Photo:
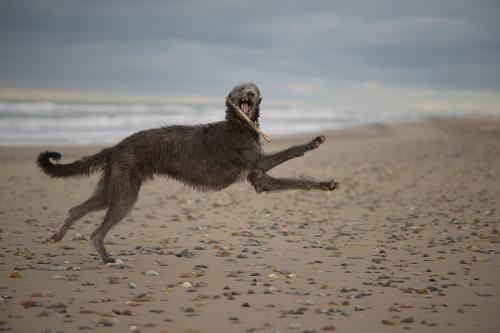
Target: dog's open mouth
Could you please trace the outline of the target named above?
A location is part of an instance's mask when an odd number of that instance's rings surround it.
[[[240,101],[240,105],[239,105],[241,109],[244,113],[248,115],[249,114],[252,107],[252,101],[247,98],[242,98]]]

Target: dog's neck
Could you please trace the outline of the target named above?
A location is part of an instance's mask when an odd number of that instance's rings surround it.
[[[226,121],[230,122],[245,123],[236,113],[236,112],[232,110],[230,106],[227,106],[226,111]],[[260,114],[260,109],[258,106],[253,115],[250,119],[258,126],[258,121]]]
[[[238,116],[231,108],[232,107],[227,106],[226,111],[226,115],[225,119],[229,124],[247,129],[252,132],[253,136],[255,136],[258,141],[259,135],[259,134],[254,131],[250,126],[250,125],[240,118]],[[258,126],[259,126],[259,122],[258,121],[260,110],[258,106],[254,114],[250,119]]]

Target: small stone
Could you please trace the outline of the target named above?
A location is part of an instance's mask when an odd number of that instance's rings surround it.
[[[180,252],[175,254],[178,257],[192,258],[194,256],[193,252],[190,251],[186,249],[185,249]]]
[[[115,276],[111,276],[109,277],[108,278],[109,284],[119,284],[120,282],[120,280],[119,282],[120,278]]]
[[[184,282],[180,285],[185,288],[189,288],[193,286],[192,283],[191,283],[187,281],[185,282]]]
[[[133,313],[131,309],[125,309],[122,313],[122,315],[127,316],[132,316]]]
[[[52,293],[51,293],[47,291],[39,290],[29,295],[32,297],[53,297]]]
[[[83,326],[79,326],[78,329],[81,330],[95,330],[95,328],[90,326],[85,325]]]
[[[254,236],[253,232],[249,229],[242,229],[239,233],[240,236],[245,237],[252,237]]]
[[[289,324],[288,327],[290,329],[298,329],[302,328],[302,325],[299,323],[297,323],[293,322]]]
[[[128,284],[128,288],[130,289],[134,289],[138,286],[133,282],[129,282]]]
[[[147,270],[149,271],[145,271],[144,274],[146,276],[157,276],[161,275],[157,272],[152,270]]]
[[[97,326],[107,327],[111,327],[113,326],[113,322],[110,319],[106,318],[101,318],[101,319],[97,321]]]
[[[321,329],[324,331],[333,331],[337,328],[333,325],[329,325],[324,327]]]
[[[197,272],[191,271],[190,272],[186,272],[182,273],[180,277],[183,278],[195,278],[199,276]]]
[[[67,305],[63,303],[54,303],[56,304],[51,304],[46,307],[49,309],[66,309],[67,307]]]
[[[9,276],[9,278],[21,278],[22,276],[19,272],[15,271],[17,272],[12,272]]]
[[[266,291],[268,291],[270,293],[275,292],[279,290],[277,287],[270,286]]]
[[[111,263],[106,264],[110,267],[112,267],[118,269],[122,269],[129,268],[129,266],[122,260],[118,258],[113,262]]]
[[[415,321],[414,317],[410,316],[411,317],[407,317],[401,320],[403,324],[404,323],[414,323]]]
[[[45,303],[41,301],[27,300],[29,301],[24,301],[22,304],[25,309],[28,309],[32,307],[42,307],[44,304]]]
[[[225,250],[219,250],[221,251],[217,252],[216,256],[221,257],[227,257],[231,255],[231,253],[229,251]]]
[[[391,320],[385,319],[383,321],[382,319],[382,324],[390,326],[393,326],[397,324],[397,322]]]
[[[67,269],[68,268],[64,266],[60,266],[54,265],[55,266],[50,266],[42,268],[39,270],[50,271],[66,271]]]

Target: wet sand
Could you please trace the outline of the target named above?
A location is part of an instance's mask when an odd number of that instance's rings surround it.
[[[43,241],[60,226],[69,208],[85,200],[93,190],[98,177],[52,180],[38,171],[33,160],[43,148],[0,147],[0,331],[48,333],[65,332],[309,332],[390,332],[408,329],[417,332],[497,332],[500,326],[500,119],[448,119],[408,125],[374,126],[327,134],[327,142],[318,149],[272,170],[273,176],[297,176],[334,177],[342,186],[335,192],[292,191],[257,195],[248,183],[237,184],[222,192],[202,194],[160,176],[143,186],[139,200],[131,214],[108,234],[106,247],[122,263],[114,266],[101,264],[87,239],[102,218],[103,212],[89,214],[72,228],[61,243],[47,244]],[[96,151],[98,147],[64,147],[59,149],[68,161]],[[296,137],[264,145],[267,151],[277,150],[310,138]]]

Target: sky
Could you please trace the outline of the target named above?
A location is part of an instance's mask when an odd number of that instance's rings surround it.
[[[234,85],[244,81],[254,81],[260,88],[265,100],[283,103],[313,103],[333,105],[340,107],[406,107],[451,110],[455,109],[500,111],[500,1],[496,0],[421,0],[417,1],[395,0],[299,1],[295,0],[209,1],[180,0],[166,1],[111,1],[1,0],[0,5],[0,99],[49,96],[53,98],[137,99],[180,98],[216,101],[223,98]]]

